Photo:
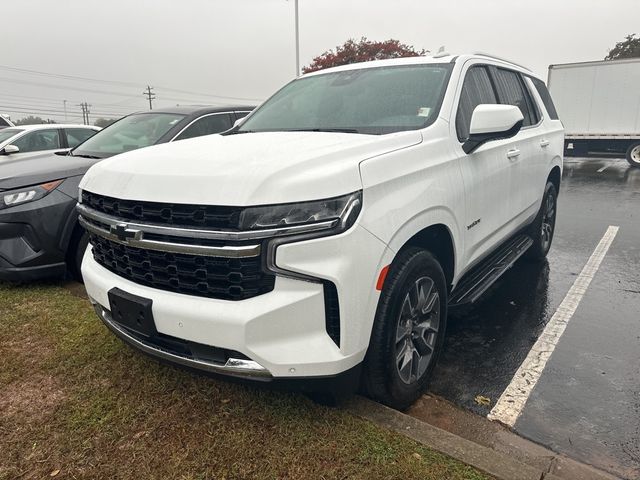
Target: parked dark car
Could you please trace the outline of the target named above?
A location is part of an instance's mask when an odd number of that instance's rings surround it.
[[[27,281],[41,278],[62,276],[70,273],[80,280],[80,265],[87,243],[87,236],[78,223],[75,207],[80,179],[92,165],[103,159],[128,151],[152,145],[221,132],[230,129],[235,121],[247,115],[254,107],[235,106],[223,108],[179,107],[131,114],[110,125],[65,154],[44,154],[18,160],[7,159],[0,163],[0,280],[13,281]]]

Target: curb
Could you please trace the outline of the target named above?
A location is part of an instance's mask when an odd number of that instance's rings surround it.
[[[574,461],[570,461],[571,468],[559,475],[550,472],[554,463],[560,458],[565,459],[550,451],[550,457],[549,466],[545,469],[526,464],[509,456],[461,437],[419,420],[415,418],[362,397],[353,397],[344,406],[350,413],[390,430],[410,438],[430,448],[462,462],[495,477],[500,480],[559,480],[563,479],[596,480],[613,480],[617,478],[588,466]]]

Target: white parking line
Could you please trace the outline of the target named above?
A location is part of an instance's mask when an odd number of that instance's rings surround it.
[[[513,427],[543,371],[569,321],[575,312],[615,237],[620,227],[610,225],[607,230],[560,305],[533,346],[529,353],[515,374],[512,380],[494,406],[488,416],[489,420],[496,420],[508,426]]]
[[[606,165],[597,170],[598,173],[601,173],[602,172],[610,166],[612,165],[609,164],[607,165]]]

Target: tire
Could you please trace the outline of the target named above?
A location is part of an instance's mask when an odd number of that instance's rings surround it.
[[[363,373],[363,387],[368,396],[393,408],[404,410],[416,401],[426,389],[441,350],[445,335],[448,303],[445,277],[441,266],[430,252],[417,248],[409,248],[400,254],[391,267],[384,284],[379,301],[371,336],[370,345],[365,359]],[[398,360],[403,351],[408,355]],[[422,303],[424,310],[418,310]]]
[[[534,242],[525,254],[526,259],[536,262],[540,262],[545,259],[551,246],[555,229],[555,225],[557,213],[557,191],[555,186],[552,182],[548,181],[546,185],[541,207],[534,221],[528,229],[528,233],[532,238]]]
[[[89,243],[89,237],[86,231],[82,230],[78,230],[74,235],[70,244],[68,254],[69,270],[74,279],[83,284],[81,269],[82,260]]]
[[[629,146],[626,152],[626,159],[631,166],[635,167],[640,168],[640,141]]]

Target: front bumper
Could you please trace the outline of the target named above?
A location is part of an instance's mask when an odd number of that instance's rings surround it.
[[[13,281],[27,281],[48,277],[63,276],[66,271],[66,249],[70,232],[65,231],[70,227],[69,219],[74,215],[76,200],[56,190],[40,200],[23,205],[0,211],[0,280]]]
[[[383,243],[361,227],[355,227],[343,234],[278,246],[276,261],[278,267],[335,283],[338,292],[341,326],[340,348],[326,331],[323,283],[277,276],[273,291],[241,301],[233,301],[199,297],[159,290],[134,283],[116,275],[94,261],[90,248],[86,253],[82,268],[86,289],[99,314],[111,330],[128,343],[161,359],[206,371],[262,379],[288,379],[335,376],[352,369],[362,362],[367,349],[378,295],[375,286],[378,270],[391,254]],[[114,287],[152,300],[152,310],[157,332],[167,337],[240,353],[245,364],[212,362],[204,364],[200,361],[167,355],[157,345],[141,345],[116,330],[105,313],[109,308],[108,292]]]

